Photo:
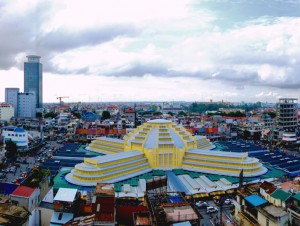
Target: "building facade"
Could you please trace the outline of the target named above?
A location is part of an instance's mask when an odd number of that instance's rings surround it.
[[[10,121],[11,118],[14,117],[14,108],[12,104],[7,104],[3,103],[5,104],[0,104],[0,121]]]
[[[295,132],[295,131],[297,127],[297,99],[295,98],[280,98],[277,104],[277,126],[280,131],[291,132]]]
[[[6,127],[2,127],[2,135],[4,138],[4,142],[11,141],[16,143],[18,149],[26,149],[28,146],[28,132],[21,128],[14,126],[4,126]]]
[[[14,116],[17,117],[17,111],[18,113],[17,108],[18,98],[19,88],[5,88],[5,103],[10,104],[12,104],[14,108]]]
[[[43,104],[43,82],[42,69],[42,65],[40,62],[40,56],[33,55],[29,55],[28,57],[27,55],[28,60],[29,61],[24,63],[24,92],[34,92],[35,94],[35,100],[36,108],[41,108]]]
[[[18,117],[31,118],[35,118],[36,114],[36,97],[35,93],[30,93],[18,93],[18,107],[17,105],[18,111]]]

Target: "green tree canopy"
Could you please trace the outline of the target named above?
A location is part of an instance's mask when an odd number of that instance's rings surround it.
[[[269,115],[272,119],[276,117],[276,113],[274,112],[264,112],[264,113]]]
[[[57,113],[53,112],[49,112],[45,114],[44,117],[45,118],[54,118],[59,114]]]
[[[104,120],[112,118],[111,117],[110,112],[108,111],[103,111],[102,114],[102,118],[100,119]]]
[[[184,111],[180,111],[178,114],[178,116],[186,116],[187,115]]]
[[[17,146],[15,142],[11,141],[7,141],[6,144],[5,148],[6,150],[6,156],[9,160],[10,159],[16,160],[17,152]]]
[[[174,112],[169,111],[167,114],[171,116],[175,115],[172,113]]]
[[[43,116],[44,115],[40,112],[36,112],[36,118],[42,118]]]
[[[80,119],[82,116],[80,112],[72,112],[72,114],[76,117]]]
[[[162,115],[162,113],[158,111],[157,111],[152,114],[157,116],[159,115]]]

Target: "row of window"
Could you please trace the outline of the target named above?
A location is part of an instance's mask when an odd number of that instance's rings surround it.
[[[10,136],[15,137],[13,136],[18,137],[25,137],[25,134],[8,134],[8,136]]]

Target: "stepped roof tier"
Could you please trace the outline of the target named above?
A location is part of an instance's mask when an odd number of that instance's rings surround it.
[[[74,184],[90,186],[94,185],[98,182],[108,182],[113,183],[157,169],[170,170],[176,168],[181,168],[191,171],[233,176],[239,176],[242,169],[245,177],[259,176],[267,172],[267,169],[255,158],[248,157],[248,153],[240,153],[211,150],[216,147],[204,136],[194,136],[181,126],[174,123],[168,120],[160,119],[156,119],[147,122],[135,129],[124,137],[124,140],[101,137],[93,141],[86,149],[108,155],[91,158],[85,158],[84,163],[78,164],[75,167],[66,177],[69,182]]]

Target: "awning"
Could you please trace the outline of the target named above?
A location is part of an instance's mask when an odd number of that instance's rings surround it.
[[[196,198],[200,198],[209,197],[209,194],[207,193],[198,193],[200,194],[195,194],[193,195],[195,199]]]
[[[234,189],[229,189],[225,192],[228,194],[230,194],[234,193]]]
[[[225,194],[225,191],[213,191],[215,192],[211,192],[210,195],[212,196],[221,195]]]
[[[136,200],[138,198],[134,197],[119,197],[120,199],[127,200]]]

